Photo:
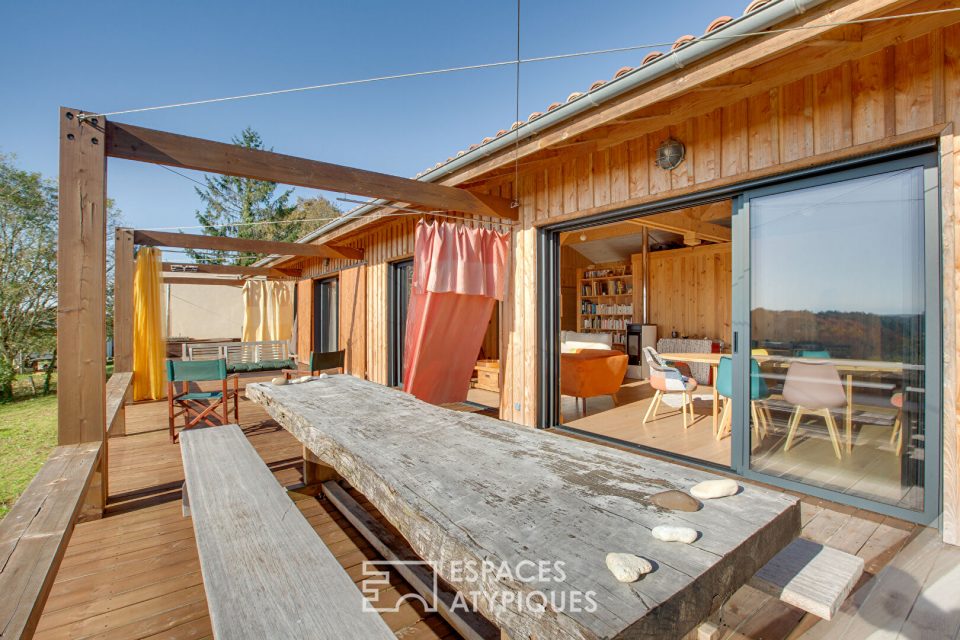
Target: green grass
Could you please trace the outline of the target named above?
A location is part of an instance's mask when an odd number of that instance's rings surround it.
[[[57,440],[57,399],[54,394],[0,405],[0,519],[6,514],[48,457]]]

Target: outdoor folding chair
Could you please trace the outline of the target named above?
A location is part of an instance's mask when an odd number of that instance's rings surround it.
[[[311,352],[309,358],[309,370],[293,369],[284,369],[282,372],[287,380],[295,376],[318,375],[322,372],[326,371],[335,370],[339,373],[343,373],[345,361],[345,350],[330,352]]]
[[[229,402],[232,397],[234,420],[239,423],[238,411],[239,381],[239,374],[227,374],[225,359],[204,361],[185,361],[167,360],[169,427],[170,441],[176,443],[175,418],[184,415],[184,430],[202,423],[213,425],[229,423]],[[189,391],[190,382],[222,381],[222,389],[215,391]],[[176,382],[182,383],[180,394],[176,393]],[[228,381],[233,378],[233,390],[228,390]],[[218,408],[222,408],[220,413],[215,412]],[[214,417],[219,422],[213,422]]]

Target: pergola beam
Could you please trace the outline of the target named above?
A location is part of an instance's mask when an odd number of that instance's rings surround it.
[[[312,188],[418,204],[434,209],[457,211],[473,215],[517,219],[519,215],[508,200],[499,197],[432,183],[261,150],[245,148],[239,146],[108,121],[106,132],[106,151],[108,156],[138,161]]]
[[[212,236],[142,230],[134,230],[134,242],[139,245],[218,251],[235,251],[271,255],[331,258],[339,258],[353,260],[359,260],[363,258],[362,250],[349,247],[295,243],[250,239],[245,239],[222,236]]]
[[[163,284],[207,285],[228,286],[243,286],[248,280],[221,278],[202,278],[180,277],[171,277],[165,276],[162,280]]]
[[[244,266],[240,265],[228,265],[193,263],[180,263],[162,262],[162,269],[164,273],[194,273],[220,275],[231,275],[253,277],[265,277],[269,279],[288,279],[300,277],[301,269]]]

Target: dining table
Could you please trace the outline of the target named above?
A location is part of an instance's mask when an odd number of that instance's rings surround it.
[[[809,363],[832,364],[844,377],[845,392],[847,400],[845,412],[845,448],[848,453],[852,452],[853,400],[854,375],[858,373],[896,373],[901,374],[907,371],[923,371],[923,365],[916,365],[902,362],[859,359],[829,358],[816,358],[767,354],[752,354],[751,358],[761,364],[772,363],[777,366],[789,367],[790,363],[798,361]],[[713,387],[713,398],[712,417],[714,433],[717,433],[719,412],[719,395],[716,384],[719,364],[722,357],[732,357],[730,353],[660,353],[660,357],[665,361],[676,364],[681,362],[707,364],[711,366]]]

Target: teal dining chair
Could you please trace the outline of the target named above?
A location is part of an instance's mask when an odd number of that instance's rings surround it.
[[[166,360],[168,387],[169,436],[172,443],[176,443],[178,438],[175,428],[175,418],[184,415],[184,430],[205,423],[212,425],[229,423],[229,400],[233,400],[234,421],[239,422],[238,412],[239,374],[227,374],[226,359],[200,361]],[[221,381],[222,385],[220,389],[212,391],[190,391],[190,382]],[[233,390],[228,389],[228,381],[233,378]],[[176,394],[176,385],[181,382],[181,392]],[[217,408],[222,408],[221,416],[216,413]],[[212,422],[213,417],[218,422]]]
[[[763,401],[770,396],[769,390],[761,374],[759,363],[751,357],[750,370],[750,404],[754,436],[756,441],[762,440],[768,430],[768,426],[772,420],[769,410]],[[719,395],[724,397],[724,403],[719,426],[715,435],[717,440],[722,439],[729,431],[732,420],[731,402],[733,392],[732,377],[732,359],[728,356],[722,356],[719,362],[717,372],[716,388]]]

